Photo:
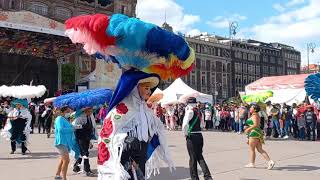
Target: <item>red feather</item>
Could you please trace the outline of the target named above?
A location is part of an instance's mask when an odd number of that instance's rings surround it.
[[[106,31],[108,27],[110,18],[106,15],[102,14],[96,14],[94,15],[84,15],[75,17],[68,19],[65,23],[66,29],[70,29],[72,28],[75,30],[85,31],[89,33],[94,41],[101,46],[101,49],[105,49],[107,46],[111,45],[115,45],[116,38],[111,36],[106,35]]]

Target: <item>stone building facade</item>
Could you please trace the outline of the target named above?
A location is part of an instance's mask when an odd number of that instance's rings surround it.
[[[0,0],[0,9],[6,10],[19,11],[23,10],[30,11],[35,13],[58,21],[63,22],[67,19],[73,16],[88,14],[101,13],[110,15],[114,13],[120,13],[125,14],[129,16],[135,16],[135,11],[137,0],[58,0],[60,1],[52,0]]]
[[[254,40],[236,40],[207,34],[194,37],[185,37],[189,44],[196,51],[196,56],[195,67],[191,73],[182,79],[186,84],[200,92],[213,95],[218,102],[234,96],[245,89],[245,86],[253,82],[262,77],[292,74],[299,74],[300,72],[301,57],[300,52],[296,50],[292,47],[287,45],[276,43],[266,43]],[[163,89],[169,86],[172,81],[168,81],[161,85]]]

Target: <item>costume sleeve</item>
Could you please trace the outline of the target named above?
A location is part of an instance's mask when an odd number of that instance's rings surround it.
[[[47,112],[47,110],[45,110],[42,114],[41,116],[42,118],[46,116]]]
[[[58,117],[55,122],[55,126],[56,130],[60,132],[61,133],[72,133],[73,131],[73,129],[69,127],[66,127],[62,119],[62,117]]]
[[[184,134],[184,135],[188,135],[189,122],[192,118],[194,114],[193,110],[188,107],[187,107],[185,111],[185,115],[183,121],[182,130]]]

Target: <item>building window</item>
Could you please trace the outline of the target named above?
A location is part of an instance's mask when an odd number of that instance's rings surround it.
[[[15,9],[15,1],[13,0],[11,0],[9,4],[9,9]]]
[[[272,56],[270,58],[270,63],[275,63],[275,58],[276,57]]]
[[[202,75],[201,78],[201,82],[202,86],[206,85],[206,80],[205,75]]]
[[[70,18],[72,15],[71,16],[71,11],[68,9],[61,7],[57,7],[55,13],[56,17],[63,20]]]
[[[201,64],[200,62],[201,66],[201,69],[205,70],[206,65],[206,61],[204,60],[200,60]]]
[[[243,72],[246,73],[247,73],[247,64],[243,64]]]
[[[215,48],[210,48],[211,50],[211,55],[215,55]]]
[[[268,62],[268,58],[265,54],[263,57],[263,62]]]
[[[222,64],[223,73],[224,71],[225,73],[226,69],[225,64]]]
[[[193,74],[191,77],[191,83],[194,84],[195,84],[195,76]]]
[[[201,53],[200,46],[199,44],[196,44],[196,51],[197,53]]]
[[[212,61],[211,64],[211,70],[215,70],[215,61]]]
[[[106,6],[112,3],[110,0],[98,0],[98,4],[100,4],[102,6]]]
[[[48,6],[46,4],[35,2],[31,2],[29,7],[30,11],[31,11],[38,14],[46,16],[48,13]]]
[[[260,66],[256,66],[255,69],[256,74],[260,74]]]
[[[248,54],[247,53],[243,53],[243,59],[247,60],[248,58]]]

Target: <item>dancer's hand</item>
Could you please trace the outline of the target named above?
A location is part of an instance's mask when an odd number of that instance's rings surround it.
[[[247,134],[251,132],[251,129],[250,128],[246,128],[244,132]]]

